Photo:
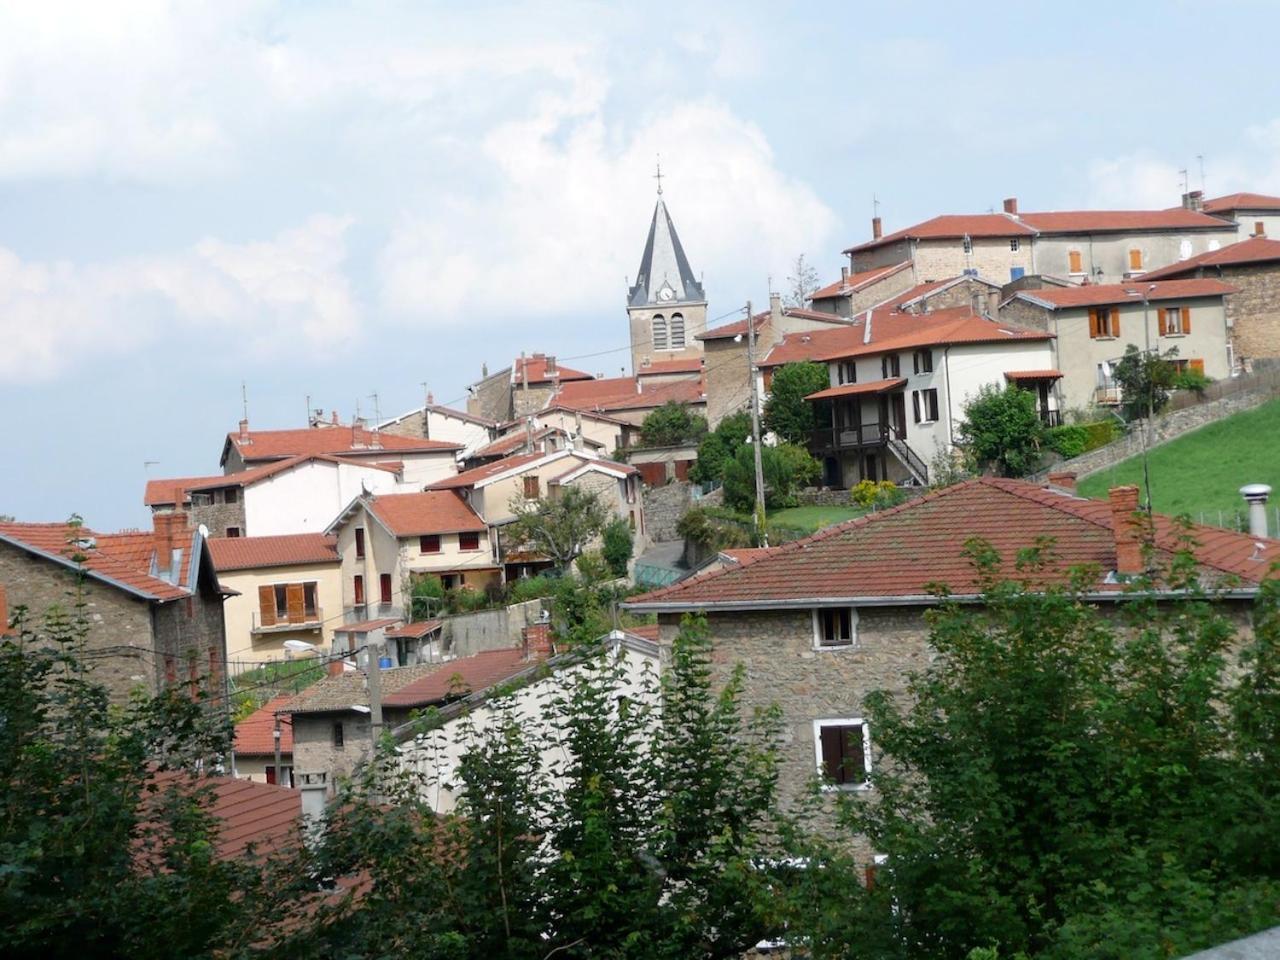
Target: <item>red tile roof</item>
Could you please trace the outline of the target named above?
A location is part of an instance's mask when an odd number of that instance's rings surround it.
[[[6,541],[70,567],[82,567],[89,576],[149,600],[167,601],[190,596],[187,590],[149,574],[153,549],[152,534],[139,532],[100,534],[86,527],[74,528],[65,523],[40,523],[0,522],[0,541]],[[191,546],[197,534],[187,530],[178,543],[182,550],[184,572],[190,561]],[[185,582],[185,576],[179,575],[178,582]]]
[[[208,809],[219,823],[216,852],[221,859],[239,858],[252,845],[256,854],[268,854],[300,840],[301,812],[301,792],[293,789],[225,776],[212,776],[192,779],[181,773],[167,771],[158,773],[153,778],[158,787],[180,790],[204,786],[211,787],[212,801]],[[150,794],[153,801],[162,794]]]
[[[695,336],[695,339],[706,341],[722,339],[728,339],[745,334],[747,327],[747,322],[745,318],[713,328]],[[754,329],[758,330],[769,318],[769,312],[756,314],[753,318]]]
[[[625,632],[632,635],[655,643],[660,640],[660,625],[656,623],[652,624],[647,624],[625,628]]]
[[[644,383],[634,378],[623,377],[574,382],[563,385],[555,396],[555,403],[559,406],[573,409],[609,411],[655,407],[668,402],[699,404],[705,402],[703,379]]]
[[[1055,369],[1042,369],[1040,370],[1030,370],[1008,371],[1004,373],[1005,378],[1012,381],[1027,380],[1061,379],[1064,375],[1062,372]]]
[[[638,372],[637,376],[689,373],[697,373],[701,371],[703,366],[703,360],[699,358],[691,358],[689,359],[678,359],[650,361],[647,365],[642,366]]]
[[[1280,197],[1244,192],[1224,196],[1204,201],[1203,208],[1206,213],[1216,213],[1231,212],[1239,210],[1267,210],[1280,211]]]
[[[317,533],[304,534],[229,538],[211,538],[207,541],[216,570],[220,572],[292,565],[327,563],[338,564],[339,558],[336,547],[336,538]]]
[[[1178,277],[1194,273],[1202,267],[1213,267],[1232,266],[1280,260],[1280,241],[1261,237],[1251,237],[1236,243],[1231,244],[1214,251],[1209,251],[1165,267],[1147,272],[1137,279],[1143,281]]]
[[[275,749],[274,739],[275,713],[293,699],[294,693],[284,693],[269,700],[260,708],[235,725],[234,748],[236,754],[246,756],[273,756]],[[291,756],[293,744],[292,717],[284,713],[280,718],[282,757]]]
[[[376,518],[397,538],[446,533],[484,531],[487,524],[455,491],[432,489],[423,492],[383,495],[370,498],[367,503]]]
[[[422,621],[405,624],[389,629],[385,633],[386,638],[404,638],[421,639],[441,629],[443,621],[436,619]]]
[[[508,679],[532,667],[534,663],[526,658],[522,648],[517,647],[483,652],[444,664],[441,669],[401,687],[398,691],[384,698],[384,705],[388,707],[419,707],[445,700],[462,693],[479,691]]]
[[[957,239],[965,236],[976,237],[1000,237],[1029,236],[1035,233],[1033,229],[1005,214],[979,214],[975,215],[942,215],[844,250],[846,254],[872,249],[906,239]]]
[[[188,491],[194,486],[205,487],[212,482],[222,481],[224,486],[237,486],[242,482],[239,477],[228,477],[223,474],[214,476],[169,478],[149,480],[146,485],[144,496],[144,505],[152,506],[184,503],[188,498]]]
[[[500,438],[474,451],[469,457],[476,458],[501,457],[521,449],[529,439],[527,432],[522,429]],[[534,431],[532,438],[535,443],[552,435],[556,435],[567,438],[567,433],[558,427],[544,426]]]
[[[334,627],[335,632],[356,633],[367,633],[399,624],[400,620],[396,618],[376,618],[368,620],[345,623]]]
[[[527,375],[527,383],[534,384],[556,382],[567,382],[577,380],[592,379],[592,374],[562,366],[557,364],[553,370],[548,370],[547,355],[535,352],[532,356],[525,358],[517,358],[512,367],[512,382],[519,384],[524,382]]]
[[[808,361],[820,362],[930,346],[1046,340],[1053,339],[1051,334],[989,319],[973,314],[969,307],[955,307],[924,314],[897,313],[879,310],[871,312],[871,340],[866,337],[866,318],[862,315],[854,324],[833,329],[789,334],[771,350],[760,364],[762,368],[777,367],[789,362]]]
[[[1144,279],[1130,283],[1041,288],[1019,291],[1014,297],[1048,305],[1054,309],[1125,303],[1142,303],[1142,296],[1131,296],[1128,291],[1145,292],[1148,286]],[[1198,297],[1218,297],[1235,292],[1239,289],[1216,279],[1186,279],[1157,282],[1147,295],[1149,301],[1179,300]]]
[[[177,498],[181,495],[183,504],[189,500],[191,492],[227,487],[245,487],[265,479],[287,471],[303,463],[318,462],[349,465],[399,474],[404,469],[401,462],[371,462],[365,459],[323,454],[303,454],[272,461],[234,473],[197,477],[159,479],[148,482],[143,502],[149,506],[176,504],[180,502]]]
[[[1149,230],[1232,229],[1234,224],[1206,214],[1178,207],[1164,210],[1110,211],[1106,210],[1060,211],[1020,214],[1021,221],[1043,234],[1056,234],[1140,231]]]
[[[899,263],[851,274],[814,292],[811,296],[811,300],[827,299],[846,296],[859,291],[901,271],[911,266],[911,260],[906,260]]]
[[[907,379],[899,377],[874,381],[841,385],[828,388],[808,395],[803,399],[810,400],[829,399],[838,397],[887,392],[905,386]]]
[[[1040,583],[1061,579],[1071,567],[1092,563],[1104,574],[1115,570],[1116,556],[1110,503],[1078,498],[1016,480],[981,478],[939,490],[895,508],[848,521],[802,540],[777,547],[747,565],[731,566],[635,598],[626,605],[639,610],[698,608],[727,604],[747,609],[772,602],[796,604],[877,598],[921,600],[931,593],[931,584],[946,584],[955,595],[980,593],[978,578],[964,552],[964,542],[973,536],[987,540],[998,552],[1010,576],[1019,550],[1033,546],[1038,537],[1053,538],[1051,556]],[[1256,584],[1268,576],[1272,562],[1280,558],[1280,540],[1266,540],[1262,552],[1255,552],[1256,537],[1194,524],[1190,532],[1199,543],[1194,552],[1203,569]],[[1156,515],[1156,547],[1165,560],[1181,541],[1181,530],[1169,518]],[[1118,591],[1120,586],[1099,581],[1099,590]]]
[[[462,445],[451,442],[408,437],[356,427],[338,426],[328,427],[248,432],[249,443],[241,444],[238,431],[227,434],[227,450],[234,446],[246,463],[316,454],[323,454],[362,457],[380,454],[391,455],[414,452],[457,451]]]
[[[430,491],[459,489],[473,486],[509,470],[514,470],[541,460],[550,455],[540,452],[514,455],[462,472],[429,485],[426,489]]]

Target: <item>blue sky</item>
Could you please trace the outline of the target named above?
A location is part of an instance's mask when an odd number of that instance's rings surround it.
[[[835,278],[842,248],[868,237],[873,195],[889,231],[940,212],[983,211],[1016,194],[1023,210],[1177,204],[1182,166],[1213,195],[1243,189],[1280,193],[1280,80],[1245,43],[1205,46],[1205,36],[1272,36],[1280,18],[1274,4],[870,4],[801,3],[581,4],[277,3],[235,0],[203,5],[151,2],[10,4],[0,8],[0,400],[12,423],[0,467],[0,513],[52,521],[77,511],[99,530],[148,523],[141,496],[146,477],[216,472],[222,439],[240,417],[243,380],[254,428],[301,426],[306,403],[341,412],[397,414],[420,402],[425,381],[440,402],[456,399],[485,363],[497,370],[522,350],[593,356],[576,365],[614,375],[627,361],[624,280],[636,270],[653,202],[654,155],[661,153],[667,202],[715,317],[783,283],[798,252]]]

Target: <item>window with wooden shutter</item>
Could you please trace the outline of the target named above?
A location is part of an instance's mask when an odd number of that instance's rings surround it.
[[[304,614],[308,619],[312,619],[318,616],[317,590],[318,586],[317,581],[303,583],[304,593]]]
[[[1136,248],[1129,251],[1129,267],[1131,271],[1142,271],[1142,254],[1141,250]]]
[[[1090,338],[1097,338],[1100,336],[1099,327],[1099,321],[1098,310],[1095,308],[1089,308],[1089,332]]]
[[[364,589],[364,580],[362,575],[355,575],[353,578],[353,585],[354,601],[355,605],[363,605],[365,602]]]
[[[819,649],[853,646],[856,639],[857,613],[852,607],[828,607],[814,610],[814,648]]]
[[[305,592],[303,583],[292,583],[287,585],[287,616],[290,623],[300,623],[305,621]]]
[[[1120,312],[1118,307],[1111,307],[1107,309],[1107,312],[1109,336],[1118,338],[1120,335]]]
[[[273,626],[276,622],[276,612],[274,586],[269,585],[263,585],[258,587],[260,620],[263,626]]]
[[[420,537],[420,552],[424,554],[439,553],[441,549],[441,539],[439,535],[424,535]]]
[[[380,599],[383,604],[390,604],[392,601],[392,581],[391,574],[380,574],[379,580],[380,590]]]
[[[836,788],[853,789],[864,787],[867,783],[869,772],[868,756],[866,747],[867,725],[860,719],[814,721],[816,751],[820,775]]]
[[[930,388],[920,392],[920,398],[921,412],[923,419],[927,422],[934,422],[938,420],[939,416],[939,412],[937,392],[937,388]]]
[[[276,584],[274,587],[274,593],[276,620],[279,622],[285,622],[288,618],[288,598],[287,585],[283,584]]]
[[[459,549],[463,551],[475,551],[480,549],[478,532],[459,533]]]
[[[1074,274],[1083,273],[1082,255],[1079,251],[1073,250],[1068,253],[1069,259],[1069,272]]]
[[[1181,320],[1181,324],[1180,328],[1182,333],[1187,334],[1191,334],[1191,312],[1189,307],[1184,306],[1180,308]]]
[[[354,532],[355,546],[355,555],[357,559],[363,559],[365,556],[365,532],[363,528],[357,527]]]
[[[1265,225],[1263,221],[1256,221],[1254,227],[1254,236],[1263,236],[1265,233]]]
[[[1157,310],[1158,322],[1158,329],[1161,336],[1167,335],[1169,331],[1169,323],[1168,310],[1165,308],[1160,308]]]
[[[919,391],[912,391],[913,416],[914,420],[912,421],[918,424],[920,421],[920,402]]]
[[[540,485],[538,476],[534,475],[532,476],[525,476],[523,479],[524,499],[538,499],[540,495]]]

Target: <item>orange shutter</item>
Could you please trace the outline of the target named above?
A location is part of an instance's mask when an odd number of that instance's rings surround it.
[[[1129,252],[1129,263],[1131,271],[1140,271],[1142,268],[1142,252],[1138,249],[1131,249]]]
[[[1202,376],[1204,375],[1204,363],[1203,359],[1191,359],[1188,365],[1192,371]]]
[[[1158,324],[1159,334],[1163,336],[1169,334],[1167,309],[1163,308],[1158,308]]]
[[[1096,338],[1100,336],[1099,325],[1099,320],[1097,308],[1089,308],[1089,334],[1091,338]]]
[[[1072,273],[1078,273],[1082,272],[1082,261],[1081,252],[1073,250],[1069,252],[1069,271]]]
[[[287,612],[289,622],[296,623],[304,622],[304,588],[302,583],[292,583],[287,585]]]
[[[263,626],[273,626],[276,622],[276,615],[274,587],[270,585],[261,585],[258,589],[261,622]]]
[[[1190,308],[1186,306],[1181,307],[1182,329],[1181,333],[1188,334],[1191,332],[1190,313]]]
[[[1110,335],[1116,338],[1120,337],[1120,310],[1118,306],[1108,308],[1111,320],[1110,329]]]

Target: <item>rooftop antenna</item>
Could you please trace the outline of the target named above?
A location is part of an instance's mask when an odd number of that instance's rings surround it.
[[[243,379],[241,384],[242,398],[242,411],[243,419],[248,420],[247,388],[246,383]]]
[[[378,394],[375,390],[368,398],[372,399],[374,404],[374,418],[375,427],[381,422],[379,400]]]
[[[657,182],[657,193],[660,197],[663,193],[662,186],[662,175],[660,161],[660,154],[657,155],[656,172],[654,176]]]
[[[1182,193],[1185,194],[1189,192],[1189,185],[1188,168],[1182,168],[1178,171],[1182,178]]]
[[[1202,194],[1205,190],[1205,177],[1204,158],[1203,154],[1198,154],[1197,158],[1199,166],[1199,173],[1201,184],[1201,188]]]
[[[311,426],[312,413],[311,404],[311,395],[307,394],[305,397],[306,411],[306,417],[304,422],[306,422],[308,426]]]
[[[880,202],[875,194],[873,194],[873,217],[879,217],[879,212]]]

